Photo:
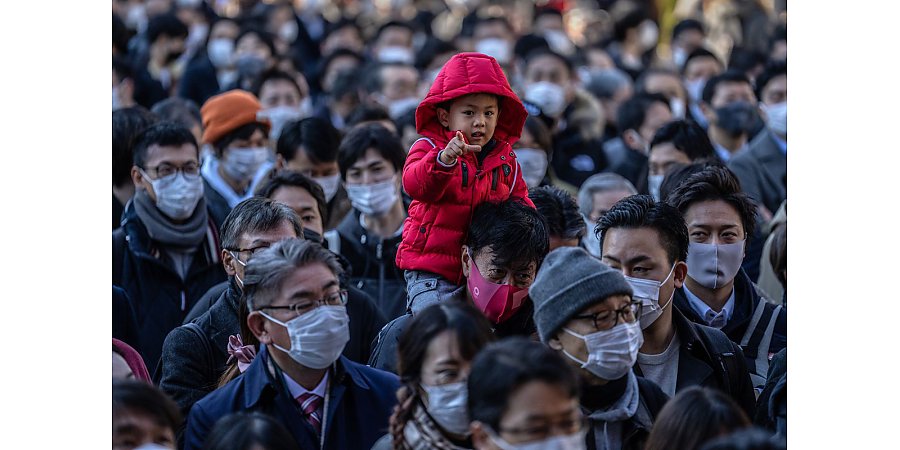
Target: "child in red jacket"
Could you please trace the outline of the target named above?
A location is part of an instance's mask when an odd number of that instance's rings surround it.
[[[448,298],[463,283],[462,262],[463,247],[474,207],[483,202],[497,202],[516,197],[534,208],[527,196],[527,189],[512,146],[520,137],[527,113],[495,59],[480,53],[461,53],[452,57],[440,71],[425,98],[416,110],[416,128],[422,137],[411,146],[403,171],[402,182],[405,190],[412,198],[396,259],[397,267],[405,270],[409,308],[415,313],[428,306]],[[488,306],[504,299],[475,299],[475,303],[484,311]],[[486,289],[503,294],[509,290]],[[471,279],[468,284],[480,282]]]

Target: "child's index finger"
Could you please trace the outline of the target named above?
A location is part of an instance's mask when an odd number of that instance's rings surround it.
[[[456,139],[459,139],[462,143],[467,144],[468,144],[466,139],[463,133],[459,130],[457,130],[456,135]]]

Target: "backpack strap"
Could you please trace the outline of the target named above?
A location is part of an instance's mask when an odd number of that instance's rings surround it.
[[[771,305],[761,297],[758,301],[750,323],[741,341],[741,346],[747,356],[753,358],[753,366],[750,372],[754,387],[759,388],[765,385],[769,364],[768,353],[777,320],[782,309],[781,305]],[[751,354],[747,351],[755,349],[756,354]]]
[[[202,347],[206,366],[210,371],[207,375],[211,376],[211,379],[215,378],[212,356],[212,346],[210,341],[203,329],[196,322],[189,322],[180,326],[197,336]],[[162,373],[162,362],[163,358],[160,358],[155,368],[153,376],[154,384],[159,385]]]
[[[112,284],[121,286],[121,282],[125,256],[125,251],[127,244],[125,230],[121,227],[113,231],[112,235],[113,269],[113,275]]]
[[[729,394],[736,398],[739,394],[738,387],[731,382],[741,373],[738,366],[738,358],[734,351],[733,342],[722,332],[715,333],[714,331],[703,326],[697,326],[695,329],[715,362],[721,367],[721,371],[717,370],[722,376],[721,380],[722,384]]]
[[[340,255],[341,246],[340,237],[338,231],[335,229],[334,229],[324,232],[323,237],[326,242],[327,242],[328,250],[336,254]]]

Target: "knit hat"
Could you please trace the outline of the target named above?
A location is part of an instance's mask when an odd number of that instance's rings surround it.
[[[227,134],[242,126],[255,122],[265,124],[267,131],[270,125],[267,119],[257,119],[257,113],[263,109],[256,96],[246,91],[236,89],[212,97],[205,102],[201,109],[202,122],[204,130],[202,137],[203,143],[213,144]]]
[[[609,296],[620,294],[633,295],[632,289],[620,272],[611,268],[579,247],[561,247],[550,252],[543,262],[534,282],[529,289],[529,294],[534,306],[533,318],[541,341],[546,343],[574,316],[589,307],[601,302]]]

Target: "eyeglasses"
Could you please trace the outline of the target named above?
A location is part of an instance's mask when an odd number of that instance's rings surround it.
[[[255,247],[243,249],[239,248],[235,248],[225,249],[234,253],[241,253],[245,252],[249,253],[249,256],[252,256],[259,251],[269,248],[271,244],[266,244]]]
[[[537,426],[529,427],[509,427],[511,428],[500,427],[499,430],[505,433],[520,436],[527,441],[536,441],[544,439],[551,436],[560,435],[570,435],[582,431],[588,427],[588,419],[579,413],[578,418],[570,418],[555,422]]]
[[[149,167],[145,169],[147,174],[155,176],[153,179],[164,178],[174,174],[180,171],[186,176],[197,176],[200,172],[200,166],[196,163],[191,162],[179,167],[165,163],[159,165],[155,167]]]
[[[586,314],[572,317],[575,319],[588,320],[592,321],[596,330],[600,331],[609,330],[618,324],[621,317],[622,323],[634,323],[640,317],[642,305],[640,301],[633,300],[626,306],[618,310],[604,311],[591,314]]]
[[[258,309],[288,310],[299,316],[311,311],[318,306],[344,306],[347,302],[347,290],[340,290],[340,291],[329,293],[323,298],[318,300],[304,301],[290,305],[282,306],[264,306]]]

